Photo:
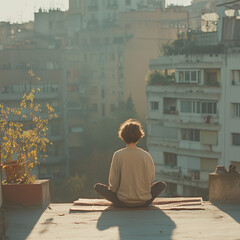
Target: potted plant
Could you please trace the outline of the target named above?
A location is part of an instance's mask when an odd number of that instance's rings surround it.
[[[47,145],[51,143],[47,137],[48,123],[49,120],[56,116],[52,107],[48,103],[44,108],[39,104],[34,101],[35,90],[33,88],[28,94],[24,94],[18,107],[6,107],[2,104],[0,104],[0,161],[1,167],[5,170],[6,180],[4,181],[3,190],[4,191],[4,185],[9,183],[21,185],[22,184],[33,184],[36,178],[31,173],[34,167],[39,164],[39,159],[48,157],[45,155]],[[40,91],[38,88],[36,91]],[[4,199],[4,192],[3,196]]]
[[[146,77],[146,81],[147,81],[149,85],[175,85],[175,78],[173,74],[169,75],[166,72],[165,74],[161,71],[154,70],[154,71],[149,72],[147,76]]]

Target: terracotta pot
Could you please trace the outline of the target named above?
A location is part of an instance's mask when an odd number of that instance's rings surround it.
[[[11,163],[7,164],[4,169],[5,171],[6,180],[9,182],[17,182],[17,179],[21,178],[24,174],[25,173],[25,169],[26,165],[24,163],[20,163],[16,160],[12,160]]]

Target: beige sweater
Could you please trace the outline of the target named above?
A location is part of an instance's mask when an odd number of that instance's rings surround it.
[[[109,178],[109,186],[111,190],[117,194],[118,198],[125,203],[130,205],[133,204],[139,204],[143,203],[151,198],[151,184],[155,177],[155,168],[154,163],[149,153],[140,148],[126,148],[119,150],[114,153],[110,169]]]

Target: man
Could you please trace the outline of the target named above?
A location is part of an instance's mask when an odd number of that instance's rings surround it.
[[[154,163],[150,154],[142,149],[137,147],[136,145],[145,134],[140,123],[133,119],[129,119],[120,125],[118,136],[126,143],[126,147],[115,152],[112,159],[109,176],[109,186],[99,183],[95,184],[94,188],[97,193],[113,203],[118,207],[137,207],[148,206],[166,187],[166,183],[160,181],[153,183],[155,176],[155,168]]]

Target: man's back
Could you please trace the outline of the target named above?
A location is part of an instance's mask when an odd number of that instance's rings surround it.
[[[134,204],[140,204],[150,199],[151,199],[151,184],[154,179],[155,175],[155,169],[153,161],[149,153],[140,148],[128,148],[128,147],[118,151],[114,154],[110,171],[109,178],[110,189],[114,192],[116,192],[119,199],[120,200],[129,205]]]

